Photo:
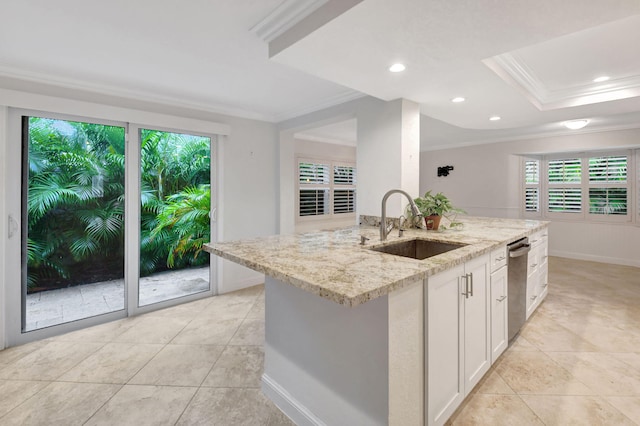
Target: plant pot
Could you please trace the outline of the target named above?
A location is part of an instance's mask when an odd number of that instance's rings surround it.
[[[440,224],[441,216],[435,215],[431,215],[433,216],[428,216],[424,217],[427,231],[428,230],[438,230],[439,224]]]

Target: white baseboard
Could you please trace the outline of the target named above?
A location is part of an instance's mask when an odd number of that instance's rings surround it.
[[[613,264],[627,266],[640,267],[640,260],[628,259],[623,259],[615,257],[611,257],[591,255],[582,253],[577,253],[571,252],[550,250],[549,253],[550,256],[581,260]]]
[[[262,392],[286,415],[298,426],[326,426],[326,424],[319,419],[277,383],[266,374],[262,374]]]

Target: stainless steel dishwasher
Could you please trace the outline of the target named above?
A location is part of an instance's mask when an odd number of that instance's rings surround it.
[[[526,319],[526,304],[527,272],[528,268],[527,261],[528,257],[527,255],[530,250],[530,245],[526,237],[507,245],[508,253],[508,340],[511,341],[519,331]]]

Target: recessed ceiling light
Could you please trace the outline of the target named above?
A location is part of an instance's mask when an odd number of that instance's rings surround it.
[[[465,98],[463,97],[456,97],[452,99],[451,98],[451,102],[457,103],[464,102],[465,100]]]
[[[395,63],[397,64],[393,64],[389,69],[390,72],[394,72],[395,73],[404,71],[406,69],[405,65],[400,63]]]
[[[582,119],[578,120],[574,120],[565,122],[562,124],[567,128],[572,130],[576,130],[580,129],[584,127],[588,124],[590,120],[586,119]]]
[[[601,76],[594,79],[593,78],[593,82],[597,83],[604,82],[610,79],[610,77],[608,76]]]
[[[489,120],[492,121],[497,121],[501,119],[501,117],[499,116],[493,116],[489,117]]]

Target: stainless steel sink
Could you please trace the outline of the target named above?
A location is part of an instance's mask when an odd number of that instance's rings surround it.
[[[421,260],[441,254],[467,245],[466,244],[456,243],[448,243],[418,239],[414,239],[371,248],[372,250],[389,254],[411,258]]]

